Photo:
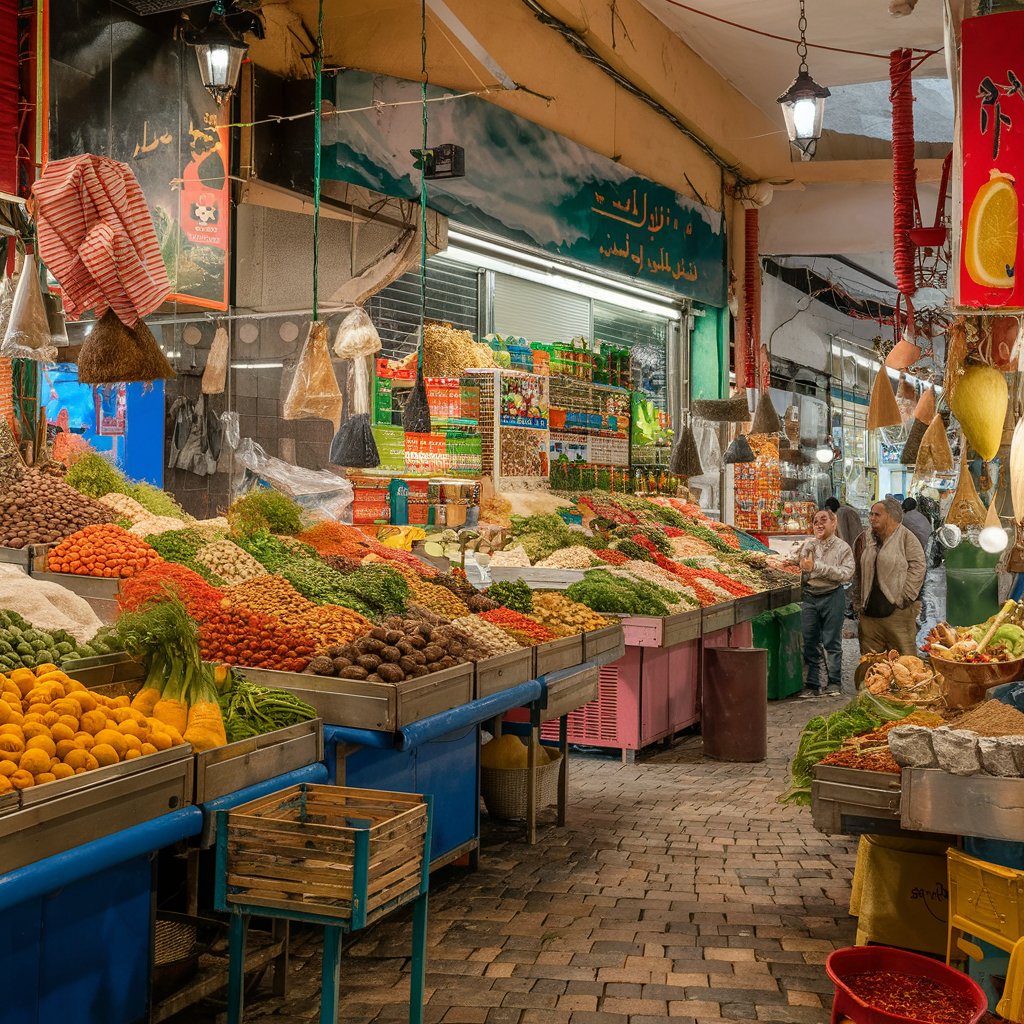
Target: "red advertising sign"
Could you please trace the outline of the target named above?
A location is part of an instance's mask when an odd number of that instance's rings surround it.
[[[960,248],[956,280],[956,301],[958,305],[979,308],[1024,308],[1024,263],[1019,232],[1021,199],[1024,188],[1024,11],[968,18],[962,24],[961,89],[961,139],[962,161],[960,204]]]

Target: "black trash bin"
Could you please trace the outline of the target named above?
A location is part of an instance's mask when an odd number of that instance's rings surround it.
[[[703,653],[701,730],[705,755],[713,759],[730,762],[758,762],[765,759],[767,751],[767,650],[760,648],[706,648]]]

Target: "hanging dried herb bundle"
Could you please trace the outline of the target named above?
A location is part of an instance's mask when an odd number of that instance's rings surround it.
[[[683,477],[698,476],[704,474],[695,437],[691,426],[688,422],[684,427],[672,453],[669,466],[669,470],[672,474]]]
[[[967,461],[967,442],[962,445],[962,454],[959,480],[944,522],[954,524],[964,530],[974,527],[981,527],[985,522],[987,511],[978,494]]]
[[[967,325],[964,316],[959,316],[954,319],[948,333],[946,351],[946,363],[943,387],[947,401],[949,401],[963,373],[968,353],[967,334]]]
[[[422,363],[418,366],[416,379],[403,413],[403,427],[406,432],[419,433],[430,433],[431,428],[429,408],[423,373]]]
[[[760,394],[750,432],[753,435],[764,435],[782,432],[782,423],[766,390]]]
[[[870,430],[888,426],[896,426],[901,424],[902,418],[886,369],[883,364],[879,369],[872,389],[866,426]]]
[[[729,445],[723,457],[723,463],[728,464],[751,463],[756,461],[756,457],[749,443],[747,436],[743,434],[739,434]]]
[[[175,373],[157,343],[152,333],[143,320],[139,320],[133,329],[128,327],[109,309],[92,329],[81,350],[78,360],[78,377],[82,384],[108,384],[124,382],[151,382],[156,380],[173,378]]]
[[[952,453],[946,433],[946,427],[941,415],[935,415],[921,440],[917,455],[916,468],[919,475],[926,475],[938,472],[950,472],[954,466]]]
[[[283,418],[290,420],[310,417],[330,420],[337,431],[340,425],[343,399],[335,374],[328,347],[327,325],[321,321],[313,321],[310,325],[308,334],[287,396],[283,406]]]
[[[704,420],[711,422],[726,422],[743,423],[749,421],[751,417],[747,400],[743,394],[736,394],[727,399],[713,400],[704,399],[694,401],[693,406],[695,415]]]
[[[901,452],[900,459],[901,463],[908,466],[915,466],[921,444],[927,430],[927,425],[914,417],[908,438]]]

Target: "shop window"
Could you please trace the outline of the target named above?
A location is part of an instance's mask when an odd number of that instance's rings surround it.
[[[642,391],[663,410],[667,410],[666,368],[669,320],[652,314],[638,312],[598,301],[593,302],[594,337],[609,344],[630,349],[632,357],[633,388]]]

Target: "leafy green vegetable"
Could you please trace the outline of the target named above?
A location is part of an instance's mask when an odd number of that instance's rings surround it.
[[[409,596],[408,584],[404,577],[383,565],[374,564],[362,566],[351,573],[342,573],[315,559],[293,559],[279,570],[280,574],[305,597],[320,604],[341,604],[358,612],[368,618],[373,619],[404,613],[407,608]]]
[[[527,516],[511,516],[514,540],[507,546],[520,543],[533,562],[542,560],[561,548],[587,543],[589,538],[580,530],[570,528],[558,514]]]
[[[802,732],[796,753],[791,764],[791,789],[780,798],[780,802],[801,805],[810,805],[813,766],[840,748],[845,738],[873,731],[885,722],[905,717],[913,711],[915,707],[899,705],[865,693],[844,707],[827,716],[816,716],[809,721]]]
[[[196,572],[213,585],[224,585],[224,581],[217,576],[204,564],[195,558],[198,551],[208,543],[206,538],[196,530],[188,528],[146,536],[145,540],[167,561],[182,565]]]
[[[622,539],[611,542],[610,547],[616,550],[631,559],[650,562],[654,562],[654,559],[650,552],[641,545],[630,539]]]
[[[528,584],[521,580],[514,581],[501,581],[491,584],[486,593],[489,598],[500,605],[523,614],[530,614],[534,609],[533,594]]]
[[[237,673],[233,673],[232,687],[219,700],[229,743],[263,734],[316,718],[317,711],[289,691],[262,687],[250,681]]]

